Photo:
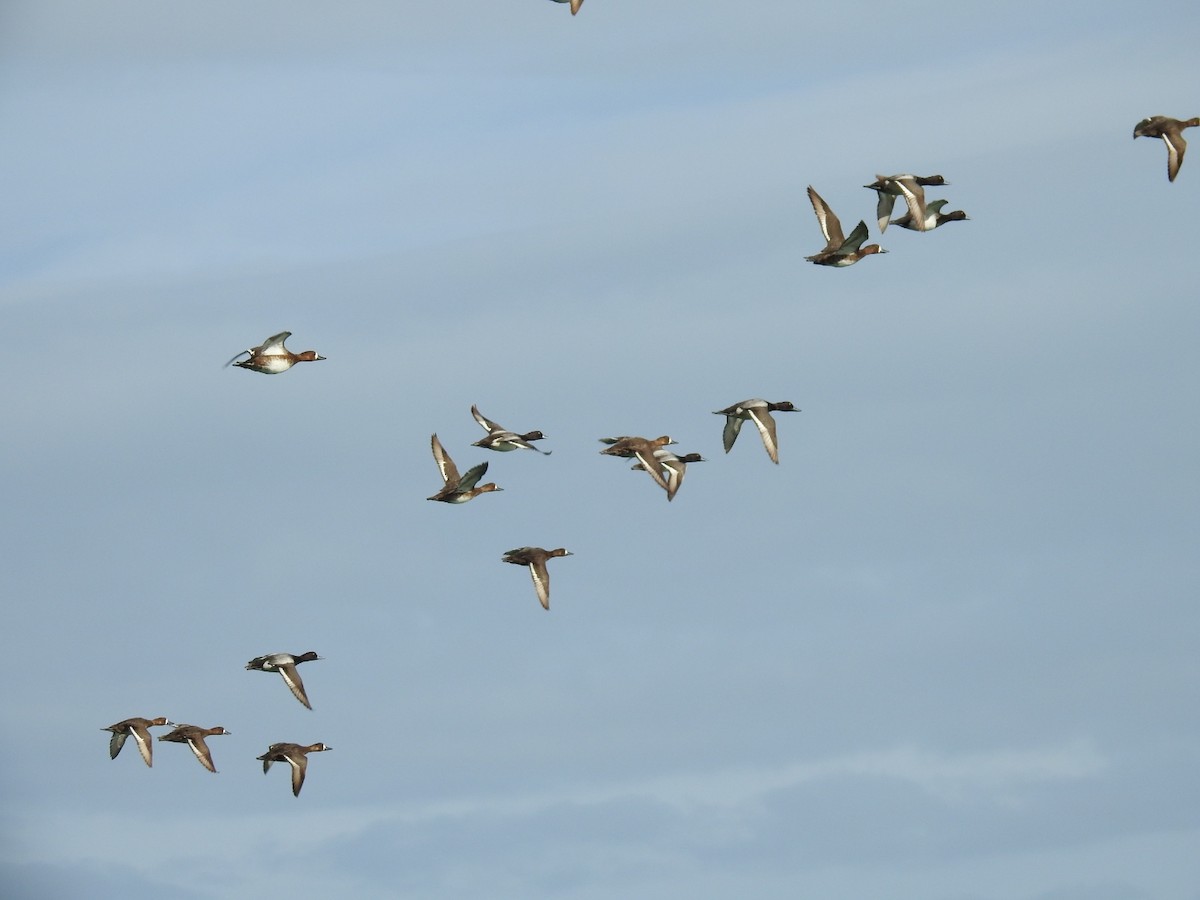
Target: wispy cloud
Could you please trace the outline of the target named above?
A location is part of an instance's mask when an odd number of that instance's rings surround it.
[[[1107,768],[1106,758],[1088,741],[1078,741],[1049,747],[957,754],[941,753],[910,746],[767,766],[726,768],[591,785],[561,785],[552,789],[508,795],[477,795],[373,808],[294,810],[285,815],[241,815],[235,823],[221,814],[191,814],[163,827],[146,828],[138,815],[112,812],[71,813],[38,817],[24,829],[19,855],[24,858],[50,860],[116,859],[129,866],[151,858],[167,864],[181,848],[211,846],[210,835],[219,830],[230,849],[266,843],[283,852],[302,853],[304,848],[389,824],[414,824],[451,819],[526,817],[568,805],[591,807],[634,801],[663,805],[681,810],[751,807],[773,793],[835,779],[852,793],[855,780],[889,779],[909,784],[947,803],[968,797],[999,803],[1019,789],[1096,777]]]

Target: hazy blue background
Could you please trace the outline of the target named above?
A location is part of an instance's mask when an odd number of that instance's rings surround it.
[[[5,897],[235,897],[283,890],[361,898],[965,900],[1194,900],[1200,896],[1197,549],[1200,528],[1197,228],[1200,149],[1169,185],[1162,142],[1129,138],[1145,115],[1198,116],[1196,3],[804,4],[788,0],[587,0],[578,16],[551,2],[8,2],[0,7],[0,419],[3,423],[0,890]],[[924,235],[889,228],[885,255],[839,271],[804,263],[823,243],[803,189],[811,182],[849,226],[874,216],[875,173],[943,173],[950,205],[973,218]],[[103,726],[135,714],[230,729],[209,742],[220,774],[207,774],[183,747],[158,743],[152,771],[131,748],[110,762]],[[665,433],[704,455],[673,503],[644,475],[597,453],[601,435]],[[772,466],[752,428],[726,457],[713,410],[752,396],[794,401],[804,412],[779,416],[781,466]],[[486,458],[503,491],[458,508],[424,501],[440,484],[427,443],[435,430],[463,468]],[[284,329],[329,359],[271,378],[220,366],[234,353]],[[470,404],[508,427],[545,430],[551,457],[478,451]],[[282,770],[264,777],[255,758],[273,741],[326,742],[297,801]],[[242,670],[253,655],[311,649],[326,658],[301,668],[315,710],[296,704],[278,677]],[[527,543],[575,551],[552,565],[552,611],[540,610],[527,574],[499,558]]]

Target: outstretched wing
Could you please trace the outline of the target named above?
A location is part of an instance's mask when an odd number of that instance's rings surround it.
[[[311,711],[312,707],[307,698],[304,686],[295,666],[291,664],[287,664],[277,668],[277,670],[295,698]]]
[[[257,349],[262,355],[280,355],[287,352],[284,343],[287,338],[291,336],[291,333],[285,331],[270,337],[264,341],[263,345]]]
[[[529,564],[529,568],[537,596],[544,609],[549,610],[549,577],[547,567],[544,562],[540,565],[533,563]]]
[[[723,443],[725,452],[729,453],[740,432],[741,427],[744,420],[740,417],[736,415],[727,415],[725,425],[723,431]]]
[[[848,254],[857,251],[868,235],[868,231],[865,221],[860,220],[858,224],[848,237],[844,240],[839,249],[841,253]]]
[[[840,221],[828,205],[810,185],[807,189],[808,196],[812,205],[822,232],[827,242],[827,250],[836,248],[842,245],[844,239]]]
[[[748,413],[759,431],[768,454],[772,461],[778,464],[778,454],[776,438],[776,427],[774,419],[766,409],[749,409]],[[860,227],[865,231],[865,224],[860,223]]]
[[[292,787],[294,796],[298,796],[303,785],[305,778],[307,762],[307,756],[301,753],[288,753],[283,757],[291,765],[292,783]]]
[[[926,219],[924,190],[914,177],[906,177],[895,179],[893,182],[899,189],[906,202],[915,230],[926,231]]]
[[[437,464],[443,480],[446,484],[455,484],[460,483],[460,476],[454,463],[445,451],[436,433],[433,433],[431,441],[432,453]]]
[[[472,405],[471,412],[478,424],[486,430],[490,432],[504,431],[503,427],[483,416],[479,411],[476,405]]]
[[[484,462],[469,469],[457,482],[459,491],[468,491],[472,489],[486,472],[488,467],[488,463]]]
[[[1174,181],[1178,173],[1183,160],[1186,147],[1186,143],[1181,133],[1173,135],[1163,133],[1162,138],[1167,147],[1168,157],[1168,173],[1169,181]]]

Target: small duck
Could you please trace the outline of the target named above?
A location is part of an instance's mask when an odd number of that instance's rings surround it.
[[[624,442],[642,440],[635,436],[623,436],[607,437],[599,439],[600,442],[605,444],[612,448],[616,445],[623,445]],[[633,458],[635,454],[626,447],[618,448],[621,452],[612,452],[611,455],[627,458]],[[655,439],[658,441],[665,441],[665,445],[672,445],[678,442],[665,436]],[[603,453],[607,451],[600,451]]]
[[[544,434],[540,431],[531,431],[524,434],[520,434],[506,430],[501,426],[483,416],[479,411],[476,405],[472,405],[471,411],[474,418],[489,434],[484,438],[471,445],[501,452],[505,452],[521,449],[533,450],[544,455],[550,455],[551,451],[543,451],[533,445],[529,442],[544,439]]]
[[[283,742],[270,745],[268,752],[256,758],[263,762],[263,770],[265,775],[273,762],[286,762],[291,766],[292,784],[293,795],[298,797],[305,779],[307,764],[307,754],[311,752],[321,752],[334,749],[323,743],[315,743],[307,746]]]
[[[544,609],[549,610],[549,578],[547,566],[547,559],[574,555],[562,547],[549,551],[539,547],[522,547],[506,552],[502,558],[503,562],[529,567],[533,583],[539,600]]]
[[[285,340],[292,334],[285,331],[268,338],[261,346],[253,347],[238,354],[225,364],[244,368],[264,374],[278,374],[286,371],[298,362],[326,360],[313,350],[307,350],[297,354],[289,351],[284,345]],[[244,354],[251,354],[248,359],[240,361],[237,359]]]
[[[562,3],[570,3],[571,14],[576,15],[581,7],[583,0],[553,0],[553,2]]]
[[[624,436],[613,438],[601,438],[601,442],[608,444],[600,453],[624,458],[636,458],[659,486],[669,492],[667,476],[663,463],[655,455],[656,450],[676,442],[668,436],[664,435],[652,440],[636,436]]]
[[[848,238],[844,237],[840,221],[825,202],[810,185],[807,192],[823,234],[827,242],[826,247],[818,253],[805,259],[818,265],[844,267],[852,265],[867,255],[888,252],[875,243],[860,248],[868,233],[866,224],[861,220]]]
[[[278,672],[294,697],[307,708],[312,709],[301,679],[296,669],[297,664],[323,659],[312,650],[301,654],[276,653],[254,658],[246,664],[245,669],[268,672]]]
[[[432,452],[444,482],[442,489],[426,499],[457,504],[467,502],[482,493],[503,490],[494,483],[489,483],[476,487],[476,483],[487,471],[488,463],[484,462],[468,470],[464,475],[460,476],[454,463],[444,449],[436,433],[434,433],[431,440]]]
[[[736,440],[744,421],[753,421],[759,431],[768,454],[773,463],[778,464],[778,450],[776,434],[776,424],[770,413],[784,411],[798,411],[791,402],[785,401],[774,403],[756,398],[743,401],[713,413],[726,416],[726,421],[723,432],[723,443],[726,454],[730,451]]]
[[[1159,115],[1141,120],[1135,127],[1132,137],[1161,137],[1166,145],[1168,154],[1168,180],[1173,182],[1177,176],[1183,160],[1186,148],[1186,142],[1182,134],[1182,129],[1200,126],[1200,117],[1182,120]]]
[[[216,773],[210,752],[205,742],[207,736],[227,735],[232,733],[219,726],[207,729],[196,726],[184,724],[176,726],[172,732],[159,736],[158,740],[188,744],[198,761],[210,772]]]
[[[689,453],[678,456],[664,447],[654,451],[654,456],[663,466],[667,481],[667,500],[671,501],[681,485],[686,471],[686,465],[690,463],[706,461],[699,453]],[[641,462],[635,462],[630,470],[646,470]]]
[[[102,729],[112,733],[109,746],[111,759],[115,759],[120,752],[127,738],[133,736],[143,759],[148,768],[152,766],[152,740],[148,728],[173,724],[164,717],[149,719],[134,717],[122,721]]]
[[[916,227],[911,211],[903,216],[892,220],[892,224],[911,230],[924,231],[932,230],[950,221],[970,219],[963,210],[957,210],[946,213],[940,212],[948,201],[942,198],[925,203],[926,216],[923,229]]]
[[[882,234],[887,229],[896,197],[904,196],[912,221],[920,222],[926,219],[923,186],[940,186],[948,184],[941,175],[919,176],[904,174],[885,176],[877,174],[875,182],[863,187],[877,191],[877,208],[878,226]]]

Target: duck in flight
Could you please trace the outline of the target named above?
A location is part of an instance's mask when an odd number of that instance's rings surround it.
[[[886,252],[877,243],[861,247],[868,234],[865,221],[860,221],[849,237],[845,237],[839,220],[828,205],[810,185],[807,192],[822,232],[827,242],[824,250],[805,259],[815,264],[838,267],[850,266],[866,256]]]
[[[714,413],[727,417],[723,432],[723,443],[726,454],[730,451],[738,436],[742,425],[746,421],[753,421],[760,433],[766,450],[773,463],[778,464],[778,447],[776,435],[776,424],[771,412],[799,412],[789,400],[774,403],[757,398],[739,402]]]
[[[1172,182],[1176,179],[1183,160],[1186,148],[1186,141],[1182,134],[1183,129],[1200,126],[1200,117],[1184,120],[1158,115],[1141,120],[1135,127],[1132,137],[1161,137],[1166,146],[1168,154],[1168,179]]]
[[[493,483],[476,486],[478,481],[487,472],[488,462],[483,462],[473,467],[461,476],[456,466],[443,447],[436,433],[431,438],[432,452],[444,482],[443,487],[435,494],[426,499],[458,504],[467,502],[482,493],[503,490]]]
[[[278,374],[288,370],[298,362],[317,361],[326,359],[314,350],[308,350],[293,354],[283,344],[292,333],[285,331],[270,337],[261,345],[241,352],[227,362],[226,367],[232,365],[265,374]],[[249,358],[239,361],[239,357],[249,353]]]

